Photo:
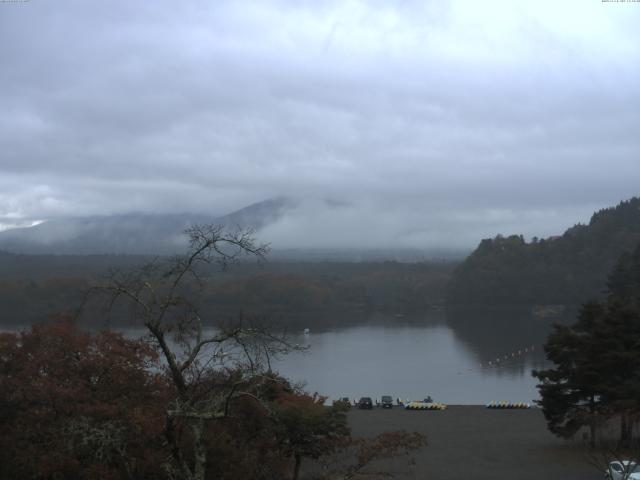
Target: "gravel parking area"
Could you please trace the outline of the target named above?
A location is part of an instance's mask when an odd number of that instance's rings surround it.
[[[445,411],[408,411],[399,406],[387,411],[377,407],[372,410],[350,410],[348,417],[354,435],[370,437],[382,432],[396,430],[417,431],[427,436],[428,446],[413,454],[415,465],[408,467],[406,458],[383,461],[369,469],[371,473],[384,470],[390,472],[394,478],[415,479],[459,480],[463,479],[476,480],[490,479],[601,480],[604,474],[590,464],[585,452],[578,443],[558,439],[547,431],[544,417],[539,409],[519,410],[493,410],[480,406],[451,406]],[[373,474],[370,478],[384,478]]]

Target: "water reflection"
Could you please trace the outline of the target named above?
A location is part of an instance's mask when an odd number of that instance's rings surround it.
[[[528,312],[508,311],[449,311],[444,314],[439,312],[416,319],[400,319],[394,316],[372,319],[371,324],[344,328],[338,330],[313,332],[308,336],[300,335],[297,340],[310,346],[306,354],[295,353],[282,359],[276,364],[281,373],[297,381],[306,381],[308,390],[322,393],[334,398],[344,396],[356,397],[389,394],[395,397],[418,399],[430,395],[439,401],[454,404],[469,404],[486,403],[493,400],[530,401],[538,397],[534,379],[530,373],[532,369],[544,367],[545,361],[542,346],[551,328],[552,320],[532,317]]]
[[[298,352],[285,356],[274,363],[274,368],[295,382],[306,382],[307,390],[327,395],[331,398],[390,395],[404,399],[421,399],[430,394],[435,400],[451,404],[481,404],[501,400],[530,402],[538,396],[531,370],[546,365],[542,346],[554,322],[571,323],[575,318],[572,313],[551,319],[535,317],[527,310],[484,309],[449,309],[420,315],[376,314],[365,318],[344,316],[329,319],[315,318],[310,323],[288,328],[297,333],[293,341],[310,346],[307,352]],[[143,336],[147,332],[140,328],[118,328],[131,338]],[[8,331],[26,328],[21,326],[3,328]],[[307,325],[311,326],[309,336],[302,333]]]

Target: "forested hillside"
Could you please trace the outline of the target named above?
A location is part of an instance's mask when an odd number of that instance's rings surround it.
[[[225,271],[213,267],[200,273],[209,281],[200,300],[206,322],[243,313],[261,315],[286,323],[292,323],[300,315],[313,316],[324,321],[330,317],[340,322],[336,314],[351,316],[379,311],[393,313],[417,312],[445,302],[446,286],[453,267],[451,263],[347,262],[268,262],[263,265],[247,262],[240,263]],[[105,255],[80,256],[32,255],[16,255],[0,251],[0,301],[3,306],[0,316],[0,325],[20,325],[41,321],[58,313],[72,313],[78,308],[87,289],[106,280],[112,271],[123,271],[151,261],[154,257]],[[118,323],[118,315],[114,314],[110,320]]]
[[[528,243],[521,235],[503,236],[483,240],[472,254],[456,268],[448,289],[448,303],[462,305],[520,305],[553,304],[577,305],[588,299],[600,298],[605,290],[607,277],[621,255],[634,249],[640,242],[640,198],[635,197],[614,207],[601,210],[593,215],[588,225],[579,224],[567,230],[562,236],[543,239],[534,238]]]

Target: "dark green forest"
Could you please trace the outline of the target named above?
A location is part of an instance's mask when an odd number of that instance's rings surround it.
[[[624,253],[608,278],[606,300],[599,302],[588,302],[582,306],[576,322],[572,325],[556,325],[545,343],[545,351],[553,366],[545,370],[532,372],[540,381],[541,404],[550,431],[561,437],[571,437],[584,427],[589,427],[591,447],[595,446],[603,428],[613,420],[619,423],[617,446],[628,449],[637,438],[634,432],[640,410],[640,378],[638,341],[640,334],[640,246],[632,253]]]
[[[618,205],[595,212],[587,225],[578,224],[568,229],[562,236],[526,241],[521,235],[503,236],[482,240],[474,252],[462,263],[444,262],[403,263],[399,262],[269,261],[261,265],[243,261],[224,272],[216,266],[211,266],[201,273],[207,278],[207,287],[200,300],[206,318],[230,317],[241,313],[262,315],[286,324],[293,324],[302,319],[309,325],[311,316],[323,322],[341,323],[341,316],[364,317],[374,312],[398,314],[421,312],[444,304],[462,306],[488,306],[579,305],[589,299],[601,299],[606,288],[606,279],[620,256],[633,250],[640,242],[640,198],[633,198]],[[82,302],[84,291],[106,280],[112,274],[152,261],[153,257],[116,255],[20,255],[0,251],[0,325],[20,325],[43,321],[57,313],[73,314]],[[104,318],[99,314],[100,305],[89,305],[94,314],[86,318]],[[116,311],[109,320],[116,324],[121,320]]]
[[[292,324],[303,319],[305,324],[311,324],[309,317],[319,318],[325,323],[334,318],[339,324],[341,316],[355,317],[368,315],[374,312],[399,313],[417,312],[444,303],[447,283],[453,268],[451,263],[347,262],[267,262],[261,265],[248,262],[238,264],[224,271],[214,264],[200,273],[208,280],[199,300],[206,321],[235,316],[239,314],[260,315],[279,323]],[[62,313],[72,315],[83,302],[83,294],[91,287],[103,283],[114,272],[122,271],[153,260],[153,257],[107,255],[84,256],[18,255],[0,252],[0,301],[3,306],[0,316],[0,325],[23,325],[45,320],[53,314]],[[92,314],[82,316],[89,321],[106,317],[100,313],[102,306],[95,303],[87,305]],[[116,312],[111,312],[109,321],[116,325],[124,319]]]
[[[614,207],[604,209],[594,213],[588,225],[578,224],[568,229],[562,236],[526,241],[522,235],[498,236],[492,239],[484,239],[470,256],[456,268],[448,287],[448,303],[459,305],[578,305],[589,299],[601,299],[606,289],[606,278],[620,256],[633,250],[640,242],[640,198],[635,197]]]

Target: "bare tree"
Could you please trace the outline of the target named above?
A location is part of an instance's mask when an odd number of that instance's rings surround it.
[[[207,453],[205,442],[206,423],[229,416],[229,404],[237,397],[246,397],[261,401],[255,393],[260,383],[274,381],[270,374],[272,357],[297,348],[282,335],[278,335],[251,319],[241,318],[207,329],[200,314],[198,299],[204,287],[206,270],[213,263],[223,268],[245,256],[253,257],[262,262],[269,246],[256,244],[251,230],[226,231],[222,226],[206,225],[192,227],[185,232],[189,238],[189,248],[187,254],[166,259],[157,259],[135,270],[113,272],[104,284],[92,289],[91,294],[106,294],[110,310],[119,302],[127,305],[134,320],[144,326],[150,340],[158,349],[175,391],[175,398],[167,408],[164,433],[169,455],[165,470],[171,479],[204,480],[206,475]],[[180,436],[183,424],[190,432],[190,448],[186,450]]]

